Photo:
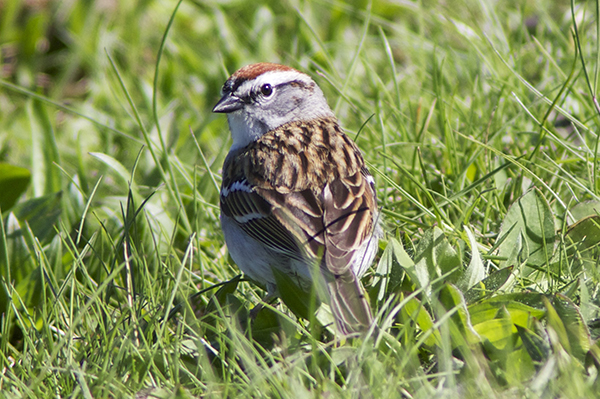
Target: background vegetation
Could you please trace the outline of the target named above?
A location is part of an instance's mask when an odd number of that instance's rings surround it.
[[[0,206],[3,221],[0,233],[0,397],[286,397],[593,397],[598,391],[600,197],[598,134],[599,19],[597,2],[513,1],[270,1],[183,1],[176,12],[176,1],[99,1],[0,0]],[[230,142],[225,118],[210,111],[228,74],[242,66],[257,61],[281,62],[310,73],[321,86],[345,129],[361,147],[376,179],[385,232],[376,263],[364,279],[384,335],[338,343],[328,329],[326,308],[315,314],[286,284],[286,299],[265,307],[252,322],[248,314],[265,292],[243,278],[227,254],[218,220],[219,172]]]

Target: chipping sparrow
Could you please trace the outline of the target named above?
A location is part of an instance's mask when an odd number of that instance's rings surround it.
[[[309,76],[287,66],[268,63],[247,65],[234,73],[224,84],[221,98],[212,111],[227,114],[233,143],[224,163],[220,199],[222,228],[230,254],[239,267],[252,279],[266,286],[269,294],[277,294],[276,280],[271,269],[282,271],[305,288],[316,282],[327,288],[325,300],[330,304],[338,331],[345,335],[367,330],[374,319],[360,279],[375,257],[381,232],[377,222],[378,214],[374,182],[357,147],[342,131],[321,90]]]

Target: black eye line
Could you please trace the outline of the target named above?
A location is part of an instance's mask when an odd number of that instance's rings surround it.
[[[249,96],[248,101],[244,101],[247,103],[252,102],[257,102],[258,97],[262,96],[267,97],[271,97],[271,95],[267,96],[264,96],[261,91],[263,87],[267,84],[271,86],[272,93],[273,93],[281,87],[288,86],[297,86],[306,87],[306,85],[303,81],[297,80],[292,80],[294,81],[285,82],[275,85],[267,83],[263,84],[250,92]]]
[[[237,78],[235,79],[230,79],[225,82],[221,90],[222,90],[222,95],[235,93],[240,86],[249,79],[245,78]]]
[[[271,87],[271,89],[272,93],[273,93],[281,87],[286,86],[296,85],[300,83],[304,84],[303,83],[298,81],[291,81],[289,82],[285,82],[275,85],[268,83],[263,84],[254,91],[251,92],[252,99],[256,99],[258,96],[263,95],[261,89],[266,85],[272,86]],[[264,97],[269,97],[273,94],[269,95]]]
[[[281,86],[280,85],[274,86],[268,83],[265,83],[250,92],[250,99],[254,102],[256,102],[258,98],[262,96],[265,97],[270,97],[277,87]],[[262,89],[265,85],[269,85],[271,88],[271,94],[268,96],[264,96],[262,93]]]

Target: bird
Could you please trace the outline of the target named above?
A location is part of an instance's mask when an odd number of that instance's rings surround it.
[[[320,284],[331,309],[338,333],[344,336],[363,334],[373,325],[373,314],[361,278],[375,258],[381,233],[374,180],[357,145],[345,134],[320,88],[310,76],[289,66],[264,62],[245,66],[233,73],[223,85],[220,99],[213,108],[213,112],[226,114],[232,140],[232,144],[223,164],[220,194],[221,226],[230,256],[246,276],[267,288],[267,295],[279,295],[274,270],[285,274],[305,290],[313,284]]]

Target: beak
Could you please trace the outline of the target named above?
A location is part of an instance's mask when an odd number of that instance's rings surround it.
[[[212,112],[217,113],[229,113],[234,112],[241,109],[244,105],[242,100],[238,97],[231,94],[232,93],[228,93],[223,96],[213,108]]]

